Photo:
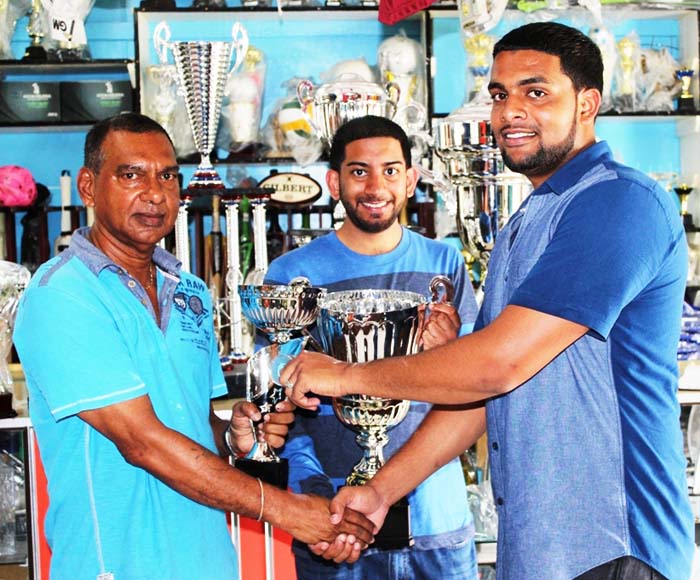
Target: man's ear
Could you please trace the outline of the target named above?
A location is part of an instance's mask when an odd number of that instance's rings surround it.
[[[76,182],[77,190],[81,199],[86,207],[95,207],[95,177],[92,171],[85,167],[82,167],[79,171]]]
[[[581,122],[585,124],[593,124],[600,108],[602,100],[601,93],[596,89],[590,88],[581,90],[579,102],[579,109],[581,117]]]
[[[326,174],[326,182],[332,199],[338,201],[340,197],[339,173],[335,170],[329,169]]]
[[[406,176],[407,174],[407,185],[406,183],[407,191],[407,197],[409,198],[413,197],[419,178],[418,170],[414,167],[407,168]]]

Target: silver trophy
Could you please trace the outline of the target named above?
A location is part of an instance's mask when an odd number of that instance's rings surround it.
[[[272,343],[283,343],[291,340],[294,333],[304,331],[307,327],[315,322],[320,308],[320,301],[325,294],[325,288],[312,287],[308,279],[300,277],[292,280],[289,285],[240,285],[238,289],[241,300],[242,313],[256,328],[266,333]]]
[[[210,156],[215,144],[227,76],[229,72],[232,53],[236,56],[231,70],[235,71],[241,65],[248,49],[248,35],[241,23],[235,22],[232,28],[232,41],[199,41],[169,42],[170,32],[167,25],[160,28],[161,38],[156,42],[172,51],[178,75],[178,80],[185,97],[186,108],[196,147],[201,157],[200,163],[188,185],[188,189],[219,189],[224,187],[222,179],[211,163]]]
[[[292,338],[292,333],[301,331],[316,320],[319,309],[319,299],[325,295],[325,289],[312,287],[307,278],[296,278],[288,285],[242,285],[238,287],[243,315],[259,329],[266,333],[273,344],[269,347],[260,350],[248,360],[248,400],[258,403],[263,394],[256,392],[262,389],[266,392],[279,380],[279,373],[284,365],[279,365],[278,355],[289,355],[289,360],[302,351],[311,335],[300,338]],[[281,462],[269,449],[264,449],[251,459],[236,462],[237,467],[250,474],[260,478],[286,489],[288,467],[285,462]],[[284,390],[278,386],[277,391],[277,403],[284,398]]]
[[[419,308],[427,299],[419,293],[395,290],[374,290],[370,289],[328,293],[322,301],[318,319],[318,328],[324,350],[336,359],[353,363],[362,363],[394,356],[410,355],[418,352],[422,318]],[[332,404],[336,416],[346,426],[357,432],[356,441],[364,453],[345,480],[347,485],[363,485],[373,477],[384,463],[383,450],[389,439],[387,431],[401,422],[409,411],[410,401],[361,395],[348,395],[334,398]],[[392,506],[376,542],[382,547],[393,548],[412,544],[408,504],[405,499]],[[444,277],[438,276],[431,283],[431,291],[436,297],[438,287],[452,284]]]
[[[338,128],[346,122],[352,119],[369,115],[384,117],[392,119],[397,115],[400,92],[398,85],[394,83],[388,83],[384,86],[346,73],[340,75],[335,81],[315,87],[309,80],[302,80],[297,87],[297,95],[303,111],[315,133],[329,145]],[[413,116],[425,114],[416,108],[421,105],[406,105],[406,108],[413,106],[417,109]],[[406,112],[402,110],[402,115]]]
[[[452,192],[442,192],[444,197],[456,196],[456,209],[458,232],[464,246],[471,257],[479,263],[479,278],[482,283],[486,275],[489,257],[499,231],[517,209],[531,190],[530,182],[522,175],[511,172],[505,167],[491,130],[490,121],[490,105],[475,104],[466,104],[443,119],[434,119],[433,128],[434,151],[443,163],[448,178],[452,186]]]
[[[8,363],[8,359],[12,346],[12,335],[17,308],[21,294],[28,283],[31,275],[27,267],[8,261],[0,261],[0,417],[11,417],[16,415],[12,407],[13,383]]]
[[[265,415],[273,411],[276,405],[286,398],[284,387],[280,383],[280,374],[285,365],[301,352],[305,348],[308,337],[293,339],[283,343],[276,343],[261,349],[249,358],[247,365],[246,398],[258,406],[263,420]],[[279,457],[266,441],[258,441],[251,456],[235,460],[236,467],[249,474],[262,479],[285,490],[288,482],[288,461]]]

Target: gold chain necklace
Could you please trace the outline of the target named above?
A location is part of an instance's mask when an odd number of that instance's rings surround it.
[[[144,286],[144,290],[148,291],[155,286],[155,267],[152,261],[149,263],[148,282]]]

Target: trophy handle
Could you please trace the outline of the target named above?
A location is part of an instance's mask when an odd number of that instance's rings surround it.
[[[249,38],[246,30],[240,22],[235,22],[233,25],[231,34],[232,38],[232,49],[235,54],[235,61],[231,71],[233,73],[240,67],[246,56],[249,45]]]
[[[162,65],[168,64],[168,59],[167,52],[170,47],[170,43],[171,31],[166,21],[161,21],[155,27],[153,35],[153,42],[155,50],[157,54],[159,63]]]
[[[314,87],[310,80],[302,80],[298,83],[296,91],[297,93],[297,98],[299,102],[302,107],[302,111],[306,112],[306,107],[313,102],[312,92]]]
[[[442,302],[452,304],[454,297],[454,286],[451,280],[447,276],[441,275],[437,275],[431,279],[429,286],[431,294],[431,302],[436,303],[441,302],[441,297],[445,297]]]
[[[398,106],[401,94],[401,90],[399,84],[393,81],[389,81],[384,87],[388,95],[390,102],[394,103],[395,111]]]

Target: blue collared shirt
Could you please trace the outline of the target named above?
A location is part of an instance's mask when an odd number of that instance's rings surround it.
[[[500,234],[491,258],[483,306],[476,327],[488,325],[510,303],[580,323],[591,330],[523,385],[486,403],[493,488],[499,516],[498,579],[503,580],[569,580],[605,562],[627,554],[639,558],[672,580],[688,580],[693,552],[693,520],[688,500],[678,403],[676,354],[687,267],[687,245],[673,198],[644,174],[615,162],[606,143],[598,143],[581,152],[535,190]]]
[[[30,413],[37,435],[47,476],[50,504],[45,523],[46,536],[52,548],[51,579],[94,580],[99,574],[112,572],[115,579],[143,580],[161,578],[188,580],[194,578],[229,579],[237,577],[237,564],[223,512],[192,501],[142,469],[128,464],[114,443],[77,416],[81,411],[102,408],[147,394],[160,421],[213,452],[217,452],[209,419],[210,398],[226,393],[212,325],[212,307],[207,286],[193,275],[179,272],[179,261],[158,247],[155,252],[161,319],[159,328],[150,302],[142,286],[89,242],[82,229],[74,234],[69,249],[40,267],[21,298],[14,337],[29,387]]]

